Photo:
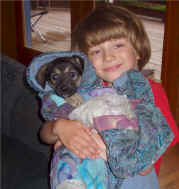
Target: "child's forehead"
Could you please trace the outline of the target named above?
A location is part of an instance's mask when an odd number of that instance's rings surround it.
[[[106,43],[110,44],[123,43],[130,42],[128,38],[126,37],[117,37],[119,38],[114,38],[106,40],[103,42],[99,43],[95,45],[90,46],[89,49],[90,50],[94,48],[97,48],[101,46]]]

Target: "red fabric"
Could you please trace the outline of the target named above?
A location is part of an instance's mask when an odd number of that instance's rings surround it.
[[[174,139],[171,144],[170,147],[179,142],[179,130],[174,120],[170,111],[170,106],[169,108],[168,100],[166,96],[165,92],[160,83],[157,83],[151,80],[149,80],[149,82],[153,92],[155,105],[158,107],[164,116],[175,136]],[[154,165],[157,175],[159,174],[161,159],[163,158],[161,157]]]

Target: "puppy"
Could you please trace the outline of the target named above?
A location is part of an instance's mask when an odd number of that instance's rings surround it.
[[[76,107],[80,104],[81,104],[82,100],[80,96],[76,94],[76,92],[80,84],[82,74],[84,66],[84,62],[82,58],[79,56],[75,55],[71,57],[62,57],[58,58],[43,66],[41,68],[38,72],[36,76],[36,79],[39,85],[43,88],[45,88],[46,82],[47,82],[57,95],[64,98],[67,102]]]

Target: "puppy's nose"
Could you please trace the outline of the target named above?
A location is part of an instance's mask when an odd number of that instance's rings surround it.
[[[68,87],[66,86],[61,86],[61,90],[64,91],[68,90]]]

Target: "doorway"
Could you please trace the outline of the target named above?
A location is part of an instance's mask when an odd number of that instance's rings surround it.
[[[24,1],[25,31],[25,45],[28,47],[41,52],[58,51],[70,50],[71,46],[71,21],[70,2],[68,1],[62,1],[50,0],[46,1],[38,0],[27,0],[29,1]]]

